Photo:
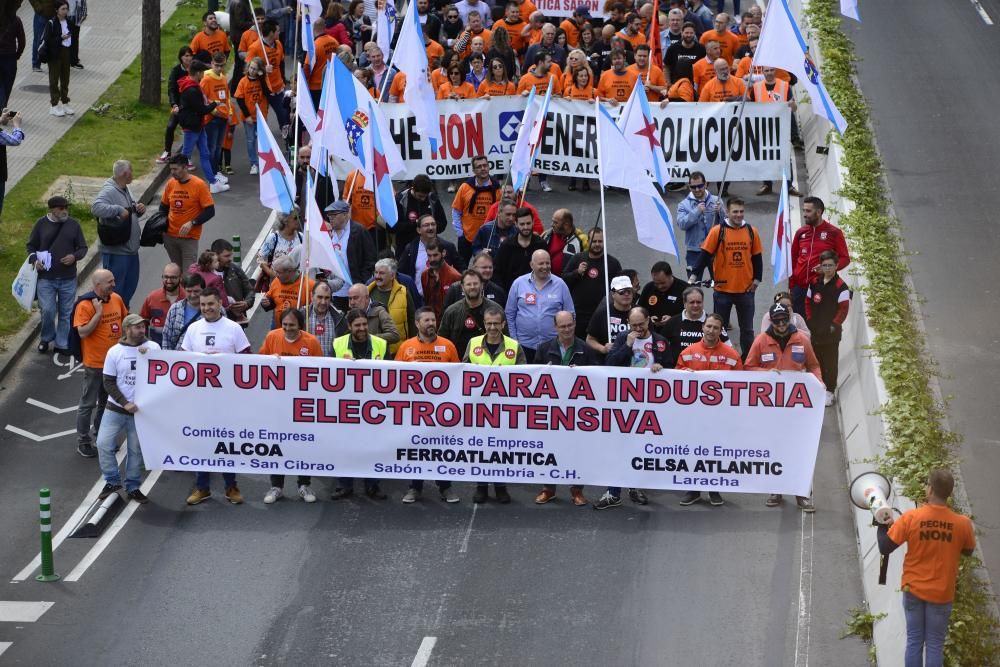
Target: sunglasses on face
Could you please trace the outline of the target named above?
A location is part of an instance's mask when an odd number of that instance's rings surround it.
[[[707,186],[704,184],[689,184],[689,188],[692,190],[701,190],[705,188]]]

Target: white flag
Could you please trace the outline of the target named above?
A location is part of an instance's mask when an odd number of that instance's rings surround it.
[[[859,13],[857,0],[840,0],[841,13],[845,16],[853,19],[859,22],[861,22]]]
[[[318,121],[317,115],[311,98],[307,80],[302,65],[297,64],[298,78],[296,96],[296,109],[298,117],[309,134],[312,141],[316,141],[316,132]]]
[[[394,63],[406,76],[405,99],[416,120],[415,128],[420,135],[428,138],[432,152],[436,153],[438,147],[441,143],[440,119],[437,109],[435,92],[429,80],[429,71],[421,24],[419,20],[416,0],[411,0],[396,45]]]
[[[617,122],[630,149],[634,152],[634,156],[662,187],[670,180],[662,148],[641,79],[637,79],[632,93]]]
[[[350,284],[348,281],[349,271],[345,271],[345,260],[334,249],[328,224],[319,209],[315,196],[315,184],[311,176],[307,174],[306,229],[308,252],[304,258],[306,269],[324,269],[330,271],[334,279],[330,280],[332,288],[339,278],[341,286]],[[333,185],[336,191],[336,181]],[[337,287],[334,292],[339,291]]]

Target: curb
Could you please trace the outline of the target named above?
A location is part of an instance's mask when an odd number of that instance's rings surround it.
[[[35,338],[40,332],[40,316],[39,312],[33,312],[29,319],[18,332],[11,336],[7,349],[0,353],[0,382],[2,382],[26,352],[30,350]],[[88,249],[88,253],[78,265],[78,294],[80,285],[84,285],[93,271],[100,266],[100,255],[98,251],[98,245],[95,239]],[[148,186],[138,197],[138,201],[147,204],[153,199],[156,193],[169,175],[169,168],[164,165],[156,165],[159,169]]]

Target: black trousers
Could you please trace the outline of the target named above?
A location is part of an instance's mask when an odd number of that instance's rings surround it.
[[[836,390],[839,370],[839,338],[838,340],[815,342],[813,344],[813,348],[819,362],[823,381],[826,387],[826,390],[832,393]]]
[[[61,46],[54,48],[48,63],[49,93],[51,106],[57,106],[60,102],[69,104],[68,90],[70,71],[70,48]]]

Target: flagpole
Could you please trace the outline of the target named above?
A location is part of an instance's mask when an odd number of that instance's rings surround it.
[[[254,26],[262,45],[262,53],[266,66],[270,66],[267,56],[259,23],[257,21],[252,0],[248,0],[249,5],[254,19]]]
[[[604,239],[604,251],[603,255],[604,269],[604,281],[606,285],[610,283],[609,279],[608,258],[609,253],[608,236],[606,228],[605,191],[604,186],[600,155],[601,148],[601,133],[600,128],[601,124],[599,115],[601,111],[601,102],[595,100],[596,145],[597,149],[597,162],[599,181],[601,227]],[[608,331],[608,345],[613,344],[611,337],[610,303],[611,297],[606,286],[605,290],[606,314],[606,324]]]
[[[724,168],[723,177],[721,183],[719,195],[721,201],[721,193],[727,186],[726,179],[733,155],[735,151],[732,146],[730,146]],[[739,129],[744,113],[746,104],[749,94],[750,88],[747,87],[741,99],[737,117],[737,129]],[[755,50],[752,56],[750,69],[749,70],[750,80],[753,81],[753,74],[758,50]],[[719,214],[717,211],[717,219]],[[763,35],[763,28],[761,33]]]

